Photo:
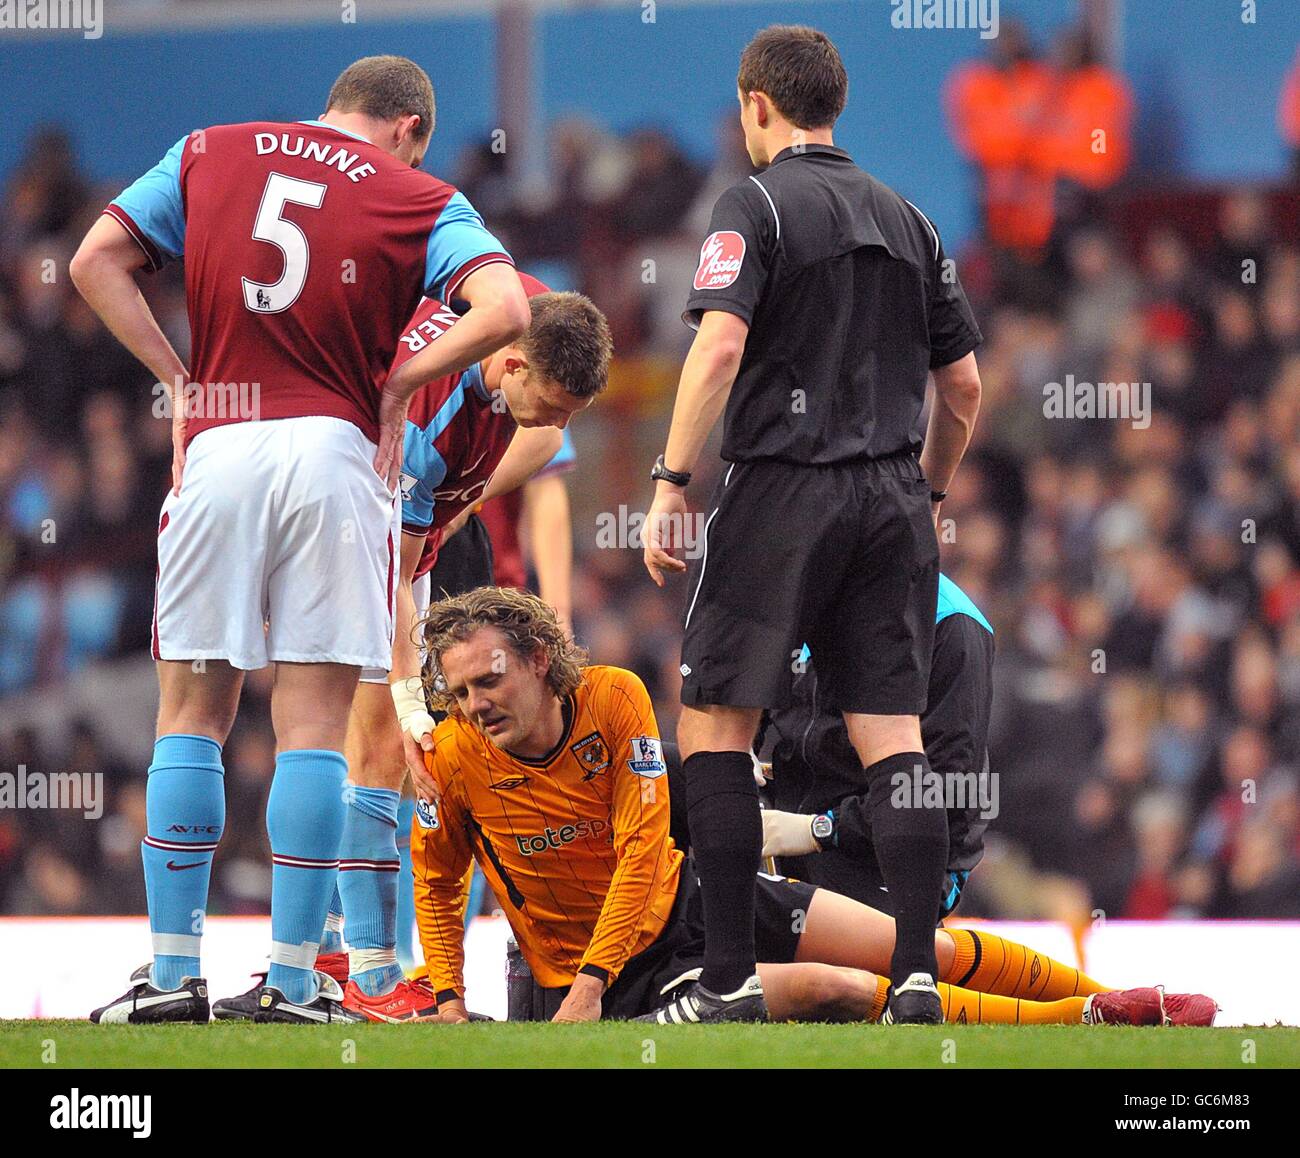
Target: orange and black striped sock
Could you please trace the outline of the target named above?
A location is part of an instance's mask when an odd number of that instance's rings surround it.
[[[957,1024],[1080,1024],[1086,998],[1081,996],[1049,1001],[1033,1001],[979,992],[940,982],[937,987],[943,1003],[945,1022]]]
[[[887,1003],[890,989],[890,982],[888,977],[877,975],[877,988],[866,1020],[873,1023],[877,1022],[883,1014]]]
[[[1051,1002],[1110,990],[1082,972],[1025,946],[986,931],[963,928],[949,928],[944,930],[953,940],[955,951],[952,966],[941,976],[943,981],[982,993],[1041,1002]]]

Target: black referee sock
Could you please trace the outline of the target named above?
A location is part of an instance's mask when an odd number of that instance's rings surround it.
[[[746,752],[696,752],[684,762],[691,845],[700,882],[706,941],[701,985],[717,994],[734,993],[755,971],[755,876],[761,865],[763,830],[751,757]]]
[[[948,826],[946,809],[940,806],[921,807],[923,792],[932,774],[925,753],[912,752],[893,755],[866,768],[873,844],[883,879],[890,895],[896,924],[896,941],[890,969],[891,982],[899,986],[914,972],[928,973],[938,981],[935,935],[948,856]]]

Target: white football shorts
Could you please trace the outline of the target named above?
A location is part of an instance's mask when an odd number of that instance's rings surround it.
[[[216,426],[197,434],[189,446],[179,496],[169,491],[160,516],[153,649],[155,659],[186,661],[216,658],[248,671],[271,662],[334,663],[387,669],[391,662],[401,505],[373,469],[375,446],[354,423],[333,417],[307,416]]]

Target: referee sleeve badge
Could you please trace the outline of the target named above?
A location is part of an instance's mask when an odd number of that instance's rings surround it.
[[[746,252],[746,240],[740,233],[733,231],[718,231],[711,234],[702,246],[700,264],[694,279],[693,287],[696,291],[725,289],[735,283],[741,270]]]
[[[650,779],[655,779],[665,774],[666,766],[663,755],[661,741],[656,737],[642,735],[630,738],[630,756],[627,762],[630,770],[633,774]]]

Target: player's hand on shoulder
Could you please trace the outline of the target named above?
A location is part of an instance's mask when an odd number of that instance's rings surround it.
[[[410,733],[404,730],[402,734],[404,757],[415,788],[418,794],[435,805],[441,803],[441,793],[437,782],[429,771],[424,758],[425,751],[432,751],[432,738],[427,732],[423,738],[427,743],[427,747],[422,746]]]
[[[643,530],[643,561],[653,581],[661,588],[664,584],[664,573],[684,572],[687,566],[684,560],[675,557],[673,551],[684,546],[682,538],[687,522],[688,510],[684,492],[679,488],[661,484],[658,488]]]
[[[434,748],[432,733],[436,725],[426,703],[420,677],[394,680],[390,687],[403,744],[404,760],[415,784],[428,799],[434,799],[432,794],[423,790],[423,784],[434,785],[425,764],[424,753],[432,752]]]

